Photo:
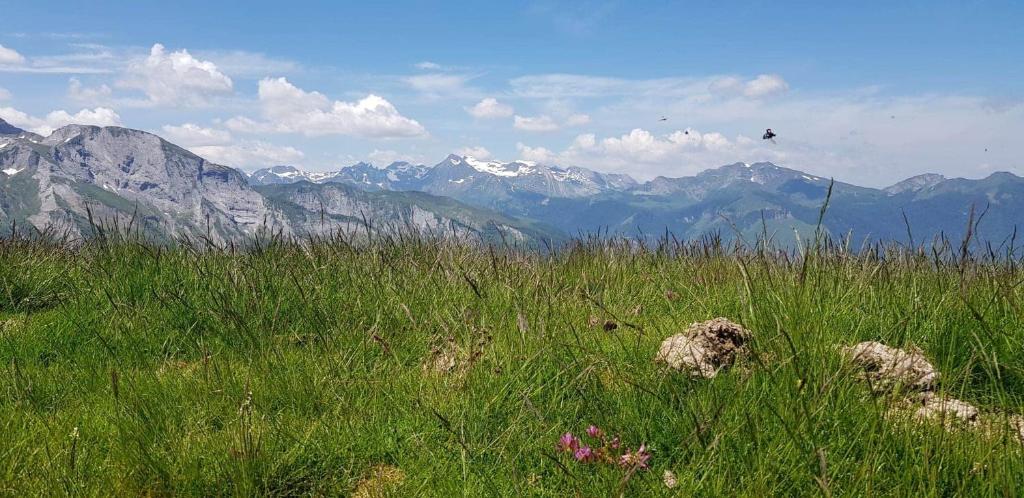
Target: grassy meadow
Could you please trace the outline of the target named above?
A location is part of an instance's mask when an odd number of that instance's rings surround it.
[[[982,434],[885,416],[895,398],[872,395],[838,349],[867,339],[920,348],[942,373],[941,391],[976,405],[987,415],[1024,412],[1024,275],[1012,250],[963,250],[955,244],[854,248],[822,240],[793,252],[727,245],[715,239],[642,245],[625,241],[582,241],[555,251],[536,251],[407,237],[356,242],[338,237],[301,243],[257,239],[245,251],[162,247],[129,240],[98,239],[75,247],[10,236],[0,246],[0,496],[172,496],[1024,496],[1024,447],[1009,430]],[[710,380],[667,371],[652,361],[662,340],[696,322],[720,316],[741,323],[754,334],[750,355]],[[562,433],[581,434],[591,424],[619,437],[624,446],[650,449],[649,469],[579,462],[555,449]],[[665,470],[675,474],[675,487],[665,486]]]

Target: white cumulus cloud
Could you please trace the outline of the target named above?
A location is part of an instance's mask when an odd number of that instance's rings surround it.
[[[520,158],[563,166],[576,165],[590,167],[603,171],[612,171],[628,173],[642,179],[658,175],[679,176],[696,173],[704,169],[735,162],[754,155],[777,160],[780,156],[765,151],[760,143],[743,136],[739,136],[731,140],[721,133],[715,132],[702,133],[693,129],[678,130],[660,135],[639,127],[621,135],[599,138],[593,134],[580,134],[563,150],[558,152],[542,147],[535,147],[520,143],[516,145]]]
[[[344,135],[373,138],[424,137],[427,133],[420,123],[402,115],[387,99],[371,94],[355,102],[332,101],[319,92],[306,92],[283,78],[265,78],[259,82],[258,97],[263,120],[259,121],[246,117],[230,118],[226,123],[227,127],[238,132],[254,132],[299,133],[309,136]]]
[[[101,107],[90,109],[83,109],[74,114],[61,110],[52,111],[43,117],[35,117],[10,107],[0,107],[0,119],[3,119],[13,125],[44,136],[52,133],[56,129],[71,124],[103,126],[121,126],[120,116],[112,109]]]
[[[480,146],[475,146],[471,147],[464,147],[456,150],[456,154],[462,156],[468,156],[483,160],[491,159],[492,155],[490,151],[484,147]]]
[[[786,92],[789,88],[788,84],[782,77],[772,74],[773,75],[762,74],[745,84],[744,91],[745,96],[753,98],[757,98],[769,96]]]
[[[221,72],[213,62],[198,60],[185,49],[168,53],[162,44],[154,44],[147,58],[132,62],[117,86],[143,92],[153,105],[198,106],[206,105],[212,97],[231,94],[233,90],[233,82],[228,76]]]
[[[543,147],[531,147],[521,143],[517,143],[516,148],[520,159],[524,160],[533,161],[540,163],[550,163],[556,160],[557,154]]]
[[[729,140],[719,133],[714,132],[702,134],[691,130],[676,131],[660,137],[646,130],[637,128],[622,136],[606,138],[585,150],[592,150],[630,161],[646,162],[650,163],[662,161],[671,156],[689,152],[721,149],[729,145]]]
[[[181,125],[164,125],[162,128],[164,138],[171,142],[181,146],[192,147],[226,145],[232,143],[232,135],[226,130],[222,130],[211,128],[202,127],[192,123],[185,123]]]
[[[514,108],[509,105],[501,103],[495,98],[488,97],[483,99],[472,107],[465,109],[469,114],[476,118],[485,119],[505,118],[514,115]]]
[[[19,65],[25,63],[25,57],[13,49],[0,45],[0,64]]]
[[[104,84],[94,87],[87,87],[77,78],[72,77],[69,81],[68,96],[76,102],[92,104],[97,103],[105,103],[110,101],[112,96],[113,91],[108,85]]]
[[[197,146],[189,147],[190,151],[210,161],[239,169],[253,169],[277,165],[292,165],[304,159],[304,153],[292,146],[280,146],[261,141],[244,141],[236,144]]]

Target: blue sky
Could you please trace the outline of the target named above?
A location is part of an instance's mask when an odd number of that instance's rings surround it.
[[[281,162],[324,171],[367,159],[380,166],[397,159],[434,164],[452,151],[505,160],[518,158],[630,173],[642,179],[658,175],[681,176],[726,163],[764,160],[855,183],[878,186],[929,170],[952,176],[981,177],[999,169],[1024,173],[1020,160],[1024,127],[1024,5],[1005,2],[850,2],[842,5],[819,2],[418,2],[246,3],[244,7],[185,1],[168,6],[150,2],[104,2],[101,6],[56,2],[4,5],[5,25],[0,42],[0,118],[41,133],[69,122],[115,124],[152,131],[213,160],[248,170]],[[776,145],[759,140],[767,126],[779,133]]]

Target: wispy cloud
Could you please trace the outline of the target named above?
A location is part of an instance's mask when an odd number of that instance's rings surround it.
[[[103,45],[73,43],[68,45],[71,51],[60,54],[27,56],[19,53],[13,49],[0,46],[0,72],[39,74],[106,74],[114,72],[117,67],[122,65],[126,57],[122,54],[118,54]]]
[[[414,65],[417,69],[424,70],[432,70],[434,71],[443,69],[443,66],[434,62],[428,61],[423,61]]]
[[[530,2],[526,12],[534,17],[548,21],[555,28],[564,33],[575,36],[581,36],[590,35],[597,32],[600,27],[611,19],[618,6],[618,2],[585,0],[574,2],[555,2],[547,0]]]
[[[615,97],[673,99],[684,98],[702,100],[717,96],[722,97],[740,97],[759,98],[782,94],[789,90],[789,85],[781,76],[764,74],[748,79],[735,76],[677,77],[646,79],[633,79],[572,74],[540,74],[513,78],[509,83],[512,93],[518,97],[544,99],[610,98]]]
[[[529,143],[521,144],[520,153],[565,165],[580,165],[630,173],[643,179],[659,175],[678,176],[737,161],[753,162],[767,160],[823,176],[879,187],[921,172],[932,171],[952,176],[988,174],[994,165],[1011,169],[1016,167],[1013,144],[1024,131],[1024,103],[1018,101],[993,107],[990,99],[950,95],[910,96],[867,95],[855,91],[830,95],[808,96],[801,95],[772,100],[752,99],[654,101],[643,103],[637,101],[621,102],[601,108],[603,130],[613,129],[608,123],[649,123],[602,136],[593,133],[583,134],[556,151]],[[759,134],[768,126],[780,134],[775,144],[761,140]],[[669,117],[665,124],[659,124],[649,117],[663,114]],[[703,132],[696,129],[698,124],[718,130]]]
[[[533,132],[548,132],[558,130],[560,126],[554,119],[547,115],[535,116],[534,117],[515,115],[514,117],[513,126],[519,130]]]
[[[262,141],[255,140],[226,145],[193,146],[188,148],[192,152],[210,161],[240,169],[248,170],[277,165],[298,165],[306,157],[303,152],[291,146],[281,146]]]
[[[383,150],[379,149],[375,149],[365,157],[373,164],[379,166],[385,166],[395,162],[421,163],[425,162],[424,156],[417,154],[406,152],[400,152],[388,149]],[[347,162],[354,162],[359,160],[358,158],[346,157]]]
[[[82,40],[108,38],[107,34],[100,33],[80,32],[18,32],[10,33],[10,36],[17,38],[60,40]]]
[[[558,130],[569,127],[576,127],[585,125],[591,122],[590,115],[579,113],[567,116],[563,121],[558,121],[550,116],[546,115],[531,117],[516,115],[514,116],[513,125],[515,129],[532,132],[549,132]]]
[[[305,71],[305,67],[296,61],[269,56],[263,53],[238,50],[195,50],[196,57],[210,61],[216,65],[219,70],[230,76],[241,78],[262,78],[272,74],[294,75]]]

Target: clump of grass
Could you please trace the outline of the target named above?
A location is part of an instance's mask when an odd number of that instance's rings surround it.
[[[131,237],[104,237],[71,247],[38,237],[0,240],[0,324],[2,371],[0,378],[0,494],[338,495],[354,493],[379,474],[400,475],[379,492],[410,495],[541,496],[800,495],[1021,495],[1024,462],[1017,440],[946,431],[941,424],[895,424],[885,416],[894,400],[872,394],[846,360],[840,348],[873,339],[895,347],[918,346],[942,373],[942,391],[994,413],[1024,412],[1024,316],[1019,255],[972,246],[967,250],[940,239],[926,246],[868,245],[853,251],[851,240],[820,237],[793,250],[777,249],[765,240],[732,244],[713,236],[700,241],[588,239],[545,251],[464,243],[428,237],[375,235],[361,238],[328,237],[288,240],[270,235],[236,247],[206,241],[159,247]],[[753,332],[743,362],[707,380],[665,369],[653,361],[663,338],[720,315]],[[559,436],[589,424],[614,429],[621,440],[643,445],[643,472],[624,473],[621,465],[578,465],[553,447]],[[453,354],[455,375],[425,371],[424,363],[446,350]]]

